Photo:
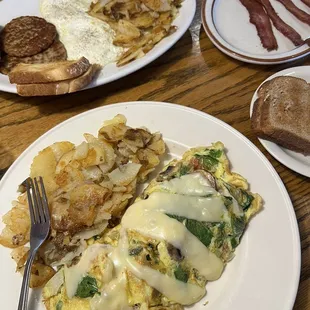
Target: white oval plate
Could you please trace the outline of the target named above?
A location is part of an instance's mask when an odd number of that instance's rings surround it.
[[[243,6],[239,0],[203,0],[202,15],[202,19],[205,31],[214,45],[226,54],[236,59],[246,62],[258,64],[277,64],[292,61],[310,54],[310,47],[306,44],[296,48],[293,43],[273,27],[273,31],[277,40],[279,46],[278,50],[269,52],[262,47],[258,34],[254,25],[249,22],[249,15],[247,9]],[[286,10],[282,4],[275,0],[270,0],[272,5],[283,20],[290,25],[305,39],[310,37],[310,26],[301,22]],[[299,0],[292,0],[296,5],[310,14],[310,8]]]
[[[260,142],[270,154],[283,164],[294,171],[299,173],[305,176],[310,177],[310,156],[305,156],[299,153],[291,151],[272,142],[259,138],[258,138]],[[254,94],[252,98],[250,109],[250,116],[252,116],[253,107],[255,102],[258,97],[257,92],[263,83],[276,77],[281,76],[291,76],[301,78],[305,80],[310,84],[310,66],[301,66],[287,69],[276,73],[265,80],[257,89]]]
[[[180,9],[179,14],[172,24],[177,26],[177,31],[161,41],[149,52],[143,57],[121,67],[117,67],[115,63],[109,64],[102,69],[99,75],[87,88],[91,88],[105,84],[121,78],[142,68],[150,63],[159,57],[172,47],[183,35],[190,25],[194,16],[196,8],[196,0],[184,0]],[[35,15],[40,16],[39,4],[39,0],[2,0],[0,3],[0,28],[14,18],[25,15]],[[16,86],[11,84],[10,83],[6,75],[0,74],[0,90],[13,93],[16,93]]]
[[[3,178],[0,185],[1,216],[10,209],[11,201],[17,196],[16,191],[18,184],[28,176],[30,165],[34,156],[43,148],[57,141],[68,140],[77,143],[81,143],[83,133],[87,132],[96,134],[103,122],[119,113],[123,114],[127,117],[129,126],[146,126],[152,131],[161,131],[168,147],[169,155],[166,159],[180,156],[190,147],[201,145],[208,145],[212,142],[221,141],[226,145],[233,170],[241,174],[248,179],[252,191],[260,193],[264,200],[264,210],[253,218],[243,237],[241,244],[236,251],[236,257],[227,266],[222,276],[219,280],[207,284],[207,296],[190,309],[197,310],[263,310],[292,310],[299,282],[300,268],[300,241],[297,223],[293,207],[288,194],[281,180],[270,163],[258,149],[247,139],[233,128],[213,117],[193,109],[171,104],[154,102],[132,102],[111,105],[91,110],[67,120],[49,131],[32,144],[15,162]],[[10,257],[9,250],[0,247],[0,265],[1,309],[16,309],[21,281],[21,276],[15,273],[15,264]],[[31,296],[31,310],[35,310],[38,303],[35,298]],[[37,309],[43,309],[43,305],[39,305]],[[203,305],[208,300],[208,306]]]

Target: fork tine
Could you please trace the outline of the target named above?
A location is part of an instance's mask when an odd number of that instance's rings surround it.
[[[33,205],[32,205],[35,221],[35,223],[39,223],[40,221],[39,215],[38,212],[38,204],[36,194],[36,192],[32,178],[30,178],[28,179],[30,184],[31,184],[32,193],[32,197]]]
[[[43,207],[42,203],[42,199],[39,188],[38,183],[36,178],[34,178],[35,189],[35,193],[34,193],[36,197],[37,204],[38,210],[37,209],[39,216],[39,222],[41,223],[46,221],[44,215]]]
[[[43,201],[43,207],[46,221],[49,222],[50,220],[50,214],[49,210],[47,197],[44,185],[43,179],[40,175],[39,179]]]
[[[27,194],[29,208],[30,218],[32,223],[35,223],[36,221],[34,212],[33,207],[32,197],[31,194],[30,190],[31,186],[29,179],[29,178],[25,180],[25,182]]]

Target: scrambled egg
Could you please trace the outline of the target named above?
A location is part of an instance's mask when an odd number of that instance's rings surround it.
[[[228,158],[226,156],[224,146],[220,141],[209,147],[193,148],[186,152],[181,160],[174,160],[168,164],[155,180],[151,182],[142,195],[137,201],[146,200],[152,193],[159,192],[175,193],[175,188],[169,185],[169,181],[187,175],[200,173],[212,186],[223,201],[227,210],[224,219],[218,222],[202,222],[180,216],[165,214],[180,222],[225,264],[233,258],[235,249],[238,245],[250,218],[262,208],[262,200],[260,196],[248,191],[248,184],[245,178],[238,174],[230,171]],[[207,282],[206,278],[199,273],[189,262],[180,250],[164,240],[157,240],[146,236],[130,228],[127,232],[128,248],[128,255],[140,265],[149,267],[161,273],[184,283],[192,284],[204,288]],[[151,309],[155,310],[164,309],[176,310],[183,309],[182,305],[169,300],[166,296],[150,286],[144,281],[135,276],[130,270],[126,270],[126,293],[129,309],[138,309],[142,310]],[[44,289],[44,298],[47,309],[66,310],[92,309],[91,304],[91,297],[83,298],[75,296],[71,299],[68,299],[64,286],[60,285],[55,291],[55,285],[51,285],[50,281]],[[97,257],[92,263],[88,271],[88,276],[95,279],[98,292],[103,288],[109,267],[106,254]],[[98,239],[93,238],[88,241],[89,246],[96,243],[110,245],[115,248],[119,245],[121,224],[114,228],[108,230]]]

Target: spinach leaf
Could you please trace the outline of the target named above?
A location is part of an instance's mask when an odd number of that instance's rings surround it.
[[[206,223],[197,221],[198,220],[188,219],[184,217],[169,214],[165,214],[168,216],[175,219],[184,224],[187,229],[194,235],[207,247],[209,246],[212,240],[213,235],[211,230],[209,228]]]
[[[189,170],[190,172],[190,167],[188,166],[182,165],[180,168],[179,173],[179,177],[184,175],[188,174]]]
[[[187,283],[189,276],[188,272],[185,270],[179,265],[178,266],[175,270],[174,272],[175,278],[182,282]]]
[[[243,233],[245,229],[246,225],[246,222],[244,217],[239,217],[232,215],[231,219],[231,223],[233,231],[234,236],[236,236],[240,237]]]
[[[213,156],[207,155],[203,155],[195,154],[196,158],[199,160],[202,165],[204,169],[210,172],[216,172],[217,167],[219,162],[218,161],[217,159],[212,157]]]
[[[232,215],[231,220],[231,225],[233,234],[231,238],[230,237],[230,241],[232,248],[236,248],[239,243],[240,243],[240,239],[246,227],[246,221],[244,216],[240,217],[238,217],[234,215]]]
[[[243,209],[245,211],[247,211],[251,204],[254,199],[255,198],[244,190],[239,188],[237,188],[235,187],[230,184],[224,182],[225,187],[227,188],[231,195],[235,198],[238,203]]]
[[[98,290],[97,282],[95,278],[89,276],[85,276],[79,284],[75,295],[78,297],[82,298],[93,297],[96,293],[99,294],[100,294]]]
[[[63,302],[60,300],[59,300],[56,306],[56,310],[62,310]]]
[[[224,203],[225,206],[228,207],[233,203],[233,198],[228,196],[222,196]]]
[[[219,158],[221,157],[223,152],[221,151],[223,150],[217,149],[212,149],[209,151],[209,155],[214,158]]]
[[[141,253],[143,249],[143,248],[144,247],[140,246],[129,250],[129,255],[131,256],[135,256]]]

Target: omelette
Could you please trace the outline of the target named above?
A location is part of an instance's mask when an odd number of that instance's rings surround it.
[[[150,309],[155,310],[164,309],[177,310],[195,304],[205,295],[207,282],[219,279],[226,265],[234,256],[234,252],[239,243],[251,217],[262,209],[262,200],[260,196],[249,191],[247,180],[240,175],[230,171],[228,158],[225,153],[224,145],[219,141],[208,147],[201,147],[189,149],[180,160],[172,160],[126,211],[119,225],[106,229],[104,233],[88,240],[88,248],[70,265],[62,266],[43,288],[43,297],[46,308],[50,310],[61,310],[98,309],[121,310],[129,309],[142,310]]]

